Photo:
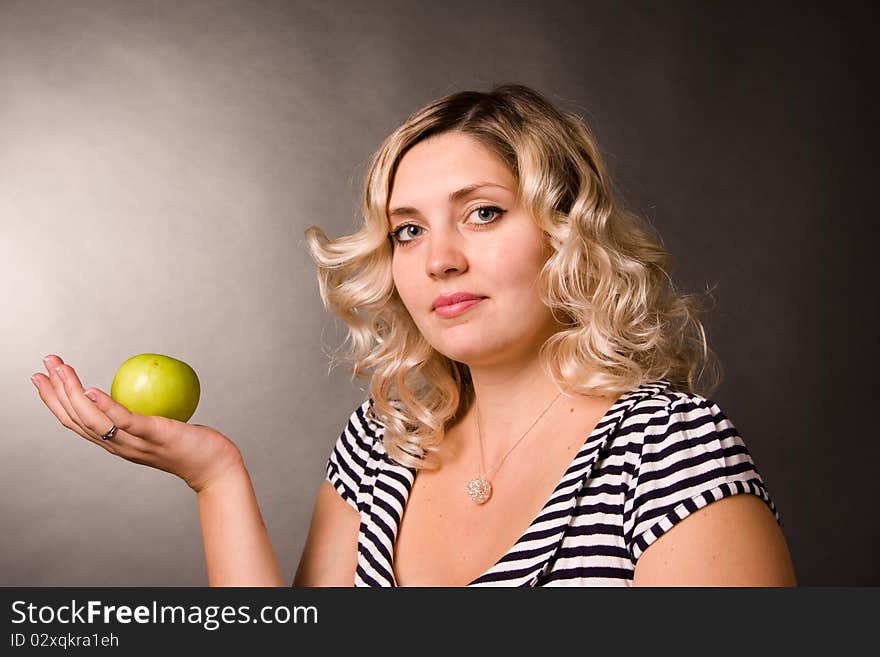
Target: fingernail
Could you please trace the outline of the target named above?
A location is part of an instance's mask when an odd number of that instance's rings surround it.
[[[43,360],[44,365],[48,368],[50,367],[50,363],[51,355],[48,355],[44,357]]]
[[[60,366],[55,368],[55,371],[62,381],[66,383],[67,381],[67,376],[62,367]]]
[[[31,381],[35,387],[36,388],[39,390],[39,387],[37,382],[37,378],[35,375],[31,377]]]
[[[93,391],[89,390],[89,391],[84,392],[84,395],[92,401],[97,403],[97,396]]]

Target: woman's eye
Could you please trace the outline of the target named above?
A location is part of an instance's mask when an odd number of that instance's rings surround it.
[[[498,218],[504,212],[500,208],[493,206],[482,206],[471,212],[470,216],[476,215],[478,224],[483,223],[485,224],[490,223]]]
[[[419,236],[418,231],[423,230],[419,226],[412,224],[404,224],[393,231],[392,234],[396,242],[400,243],[404,243],[416,238]]]
[[[473,210],[468,216],[469,219],[475,218],[470,222],[477,226],[481,226],[490,224],[497,220],[505,211],[498,207],[494,206],[481,206]],[[413,224],[402,224],[390,233],[396,244],[405,244],[414,240],[421,236],[424,229],[420,226]]]

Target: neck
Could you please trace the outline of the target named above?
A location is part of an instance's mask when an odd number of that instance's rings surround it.
[[[486,468],[491,468],[520,438],[556,398],[560,391],[537,357],[533,359],[501,365],[473,367],[470,370],[479,412],[479,420]],[[476,409],[473,405],[464,418],[465,426],[472,427],[476,441],[477,418]],[[532,434],[541,432],[546,421],[551,419],[555,408],[551,408],[532,429],[524,440],[529,440]],[[563,395],[553,406],[559,405],[567,395]]]

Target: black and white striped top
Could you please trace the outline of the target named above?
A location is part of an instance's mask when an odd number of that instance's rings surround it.
[[[758,471],[734,425],[714,402],[696,394],[674,391],[666,380],[642,385],[618,398],[589,435],[540,513],[510,550],[469,586],[629,586],[632,582],[636,563],[644,550],[675,524],[709,502],[740,493],[751,493],[766,501],[779,523],[779,516]],[[371,398],[353,412],[327,463],[327,479],[361,517],[355,586],[396,586],[393,570],[393,548],[404,508],[417,471],[391,460],[382,446],[383,427],[370,412]]]

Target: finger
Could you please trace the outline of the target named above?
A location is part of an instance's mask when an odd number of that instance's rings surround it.
[[[51,354],[42,359],[49,374],[49,380],[55,392],[55,395],[58,401],[64,409],[68,417],[84,431],[86,430],[81,420],[70,403],[62,381],[57,372],[57,368],[65,364],[59,357]]]
[[[166,418],[142,415],[132,412],[114,400],[106,393],[96,388],[90,388],[83,392],[82,400],[86,403],[92,404],[101,415],[117,426],[120,432],[116,435],[126,434],[136,441],[137,446],[148,452],[152,446],[161,445],[165,442],[160,422]]]
[[[82,428],[100,440],[106,445],[112,444],[112,451],[126,458],[145,452],[150,452],[150,445],[143,439],[142,434],[153,434],[153,418],[132,413],[114,401],[107,395],[96,389],[90,389],[88,398],[75,370],[66,364],[59,367],[56,371],[63,384],[69,402],[82,420]],[[106,440],[102,437],[115,425],[118,430],[114,436]],[[91,397],[98,399],[98,392],[104,400],[104,407],[100,407]]]
[[[154,465],[151,448],[141,439],[119,430],[111,439],[105,440],[100,437],[95,437],[91,432],[87,432],[70,420],[57,398],[54,389],[46,376],[38,373],[33,376],[32,380],[39,391],[42,400],[59,419],[64,426],[71,429],[79,435],[110,453],[138,464]]]
[[[69,417],[67,412],[58,400],[57,395],[47,376],[40,373],[33,374],[32,380],[38,391],[40,397],[43,402],[56,417],[64,427],[72,430],[81,436],[93,442],[96,440]]]
[[[73,368],[65,364],[56,368],[56,372],[61,382],[69,404],[80,420],[80,426],[96,437],[100,437],[109,431],[115,423],[105,414],[88,398],[84,394],[84,389],[78,376]]]
[[[88,418],[81,422],[80,428],[86,432],[90,439],[114,454],[138,463],[147,463],[147,457],[154,452],[153,445],[143,439],[142,435],[152,435],[156,433],[153,427],[155,418],[132,413],[114,401],[102,391],[92,388],[84,390],[77,374],[68,364],[56,367],[56,374],[61,381],[69,403],[74,406],[79,418]],[[115,425],[118,431],[109,439],[102,438]],[[94,401],[92,397],[103,400],[101,407]]]

